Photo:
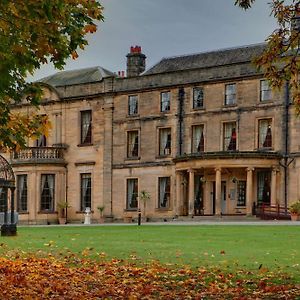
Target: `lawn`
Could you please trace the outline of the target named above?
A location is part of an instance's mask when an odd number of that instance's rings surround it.
[[[114,258],[147,262],[154,260],[169,264],[188,265],[192,267],[206,266],[219,266],[230,271],[238,269],[256,270],[261,268],[265,268],[272,271],[279,269],[298,277],[300,272],[300,228],[296,226],[206,226],[157,226],[144,225],[140,226],[100,226],[18,227],[18,237],[1,237],[0,251],[3,255],[9,253],[34,253],[40,256],[45,256],[51,253],[56,256],[64,255],[70,252],[80,255],[90,256],[94,259],[110,259]]]

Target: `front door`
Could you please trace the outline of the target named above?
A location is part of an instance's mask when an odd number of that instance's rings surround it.
[[[227,182],[223,181],[221,183],[221,198],[222,196],[221,203],[221,212],[222,214],[226,214],[226,183]]]
[[[215,210],[216,194],[216,183],[214,180],[212,183],[211,199],[211,212],[214,216],[215,214]]]
[[[271,176],[271,172],[269,171],[261,171],[257,172],[257,202],[258,206],[263,205],[261,204],[270,205],[270,192]]]
[[[195,183],[194,190],[194,198],[195,196],[194,205],[194,215],[203,215],[204,212],[203,211],[204,206],[203,205],[203,186],[202,177],[204,176],[196,175],[195,178],[194,185]]]

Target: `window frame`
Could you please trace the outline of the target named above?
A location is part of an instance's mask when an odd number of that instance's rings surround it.
[[[162,128],[159,128],[158,131],[158,153],[160,157],[164,157],[169,156],[172,154],[172,132],[171,127],[166,127]],[[164,131],[168,131],[167,136],[167,138],[165,142],[165,146],[162,151],[162,132]]]
[[[238,147],[238,137],[237,126],[237,122],[235,121],[230,121],[226,122],[223,122],[223,147],[223,151],[237,151]],[[227,136],[226,135],[226,126],[231,125],[229,124],[234,125],[231,129],[231,134]],[[234,136],[233,127],[235,130],[235,139]],[[235,145],[234,149],[228,149],[234,146]],[[226,147],[227,144],[227,149]],[[229,143],[228,141],[229,139]]]
[[[237,87],[236,83],[232,83],[228,84],[225,84],[225,100],[224,104],[225,106],[229,106],[236,105],[237,101]],[[230,90],[230,87],[234,87],[234,92],[233,94]]]
[[[166,92],[161,92],[160,95],[160,112],[164,113],[169,112],[170,112],[171,106],[171,95],[170,91],[164,91]],[[168,95],[167,99],[164,99],[164,95]],[[167,104],[165,109],[163,104],[166,102]]]
[[[245,207],[247,202],[247,195],[246,191],[247,187],[247,181],[245,180],[239,180],[237,183],[237,207]]]
[[[171,206],[171,176],[161,176],[163,177],[158,177],[158,197],[157,208],[161,210],[166,210],[170,208]],[[163,200],[162,202],[162,186],[161,188],[162,180],[166,179],[166,185],[164,191]],[[163,201],[164,201],[165,201],[165,205],[162,205]],[[166,189],[166,188],[168,188],[167,192]],[[165,200],[166,197],[166,202]]]
[[[204,128],[204,124],[194,124],[196,125],[192,125],[191,132],[192,132],[191,137],[192,137],[191,144],[192,142],[191,147],[192,153],[203,153],[205,150],[205,143]],[[198,146],[196,147],[195,134],[195,130],[197,127],[201,127],[202,129],[201,136],[198,143]],[[200,147],[200,149],[198,152],[198,148]],[[203,141],[202,139],[203,136]]]
[[[129,130],[131,131],[127,131],[127,158],[131,159],[135,159],[139,158],[140,148],[140,139],[139,130]],[[133,135],[135,132],[136,134],[135,139],[137,136],[137,142],[136,144],[136,139],[133,146],[134,148],[137,147],[136,151],[137,151],[136,155],[130,154],[130,151],[132,154],[133,150],[131,152],[131,148],[130,147],[132,144],[130,140],[130,135]]]
[[[19,174],[16,176],[17,182],[17,191],[16,195],[17,205],[17,211],[20,213],[28,212],[28,175],[26,174]],[[22,191],[21,192],[20,185],[20,178],[25,178],[24,182],[25,188],[24,185]],[[25,194],[24,192],[25,190]]]
[[[93,122],[92,115],[92,110],[90,109],[86,110],[84,110],[80,111],[80,146],[92,145],[92,120]],[[84,118],[82,117],[86,114],[89,114],[90,118],[89,123],[84,123]],[[88,125],[89,126],[86,132],[85,137],[84,134],[84,127]]]
[[[192,92],[193,92],[192,94],[193,100],[193,104],[192,106],[194,110],[200,109],[204,108],[204,88],[202,87],[193,87]],[[195,92],[196,90],[201,91],[202,95],[201,99],[200,100],[200,105],[196,105],[194,104],[199,102],[198,96],[195,100]]]
[[[86,172],[88,173],[80,173],[80,211],[85,211],[85,209],[89,207],[91,210],[92,208],[92,173]],[[85,188],[86,190],[84,194],[84,184],[83,186],[84,180],[87,180],[87,184]]]
[[[264,79],[263,79],[261,80],[260,81],[260,102],[266,102],[272,100],[272,90],[269,84],[268,80]],[[265,83],[267,87],[267,89],[265,89],[265,88]],[[267,95],[267,97],[265,100],[265,96],[263,95]]]
[[[127,178],[126,181],[126,210],[129,211],[137,211],[139,206],[138,200],[139,188],[139,182],[138,178]],[[133,187],[131,196],[131,200],[129,199],[130,195],[129,183],[132,182],[133,182]],[[132,202],[136,203],[136,205],[132,207],[130,207],[130,205]],[[134,196],[134,201],[133,199]]]
[[[54,173],[44,173],[46,174],[41,174],[40,183],[40,188],[41,186],[40,193],[40,210],[43,212],[54,212],[55,195],[56,191],[56,185],[55,183],[56,177]],[[53,180],[52,182],[53,184],[53,188],[49,187],[49,185],[47,189],[43,189],[45,188],[45,183],[49,184],[48,181],[48,177],[50,177],[51,176]],[[52,198],[49,203],[49,205],[46,205],[50,208],[43,207],[48,203],[46,203],[47,199],[43,199],[43,197],[47,198],[51,197]],[[53,191],[51,196],[51,192],[47,192],[49,193],[47,196],[47,194],[43,196],[43,193],[51,190],[51,188]],[[43,177],[46,176],[45,178],[44,185],[43,187]]]
[[[128,98],[128,116],[137,116],[138,114],[139,105],[138,104],[138,95],[129,95]],[[135,100],[135,107],[133,111],[132,111],[131,107],[132,105],[132,101]]]
[[[271,118],[259,118],[261,119],[258,119],[257,142],[257,148],[260,150],[269,150],[273,149],[274,142],[273,125],[273,119]],[[265,134],[264,141],[261,140],[261,137],[263,133],[261,131],[262,129],[260,124],[265,121],[267,121],[268,125],[266,126],[268,127]],[[266,136],[269,134],[268,131],[269,127],[271,131],[270,132],[271,136],[269,138]],[[264,146],[265,143],[271,143],[271,145]],[[267,137],[268,139],[267,141]],[[270,140],[271,138],[271,142]]]

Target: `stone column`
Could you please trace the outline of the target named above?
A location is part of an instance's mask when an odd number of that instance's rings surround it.
[[[189,174],[189,190],[188,194],[189,196],[188,201],[189,213],[188,211],[189,216],[195,215],[194,214],[194,198],[195,200],[194,193],[194,170],[192,169],[190,169],[188,170]]]
[[[222,198],[221,191],[221,168],[217,168],[215,169],[216,175],[216,180],[215,197],[215,214],[217,215],[221,215],[221,202]]]
[[[246,214],[250,216],[251,214],[252,216],[253,198],[253,174],[254,168],[250,168],[250,167],[246,169],[247,173],[246,191]]]
[[[276,167],[274,167],[272,168],[271,185],[271,205],[277,205],[277,183],[276,185],[277,181],[277,171],[278,171]]]
[[[178,170],[176,173],[176,200],[174,210],[175,211],[175,215],[178,216],[180,215],[180,207],[181,207],[183,203],[181,202],[183,201],[182,196],[182,176],[180,172]]]

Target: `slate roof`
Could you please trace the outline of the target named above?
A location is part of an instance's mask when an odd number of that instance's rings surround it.
[[[253,58],[261,54],[266,44],[264,43],[246,46],[245,46],[202,53],[188,55],[164,58],[158,63],[142,74],[146,75],[162,73],[180,71],[182,70],[195,69],[213,67],[225,65],[245,62],[249,62],[253,60]]]
[[[80,84],[96,82],[103,80],[103,78],[108,77],[115,76],[114,73],[101,67],[93,67],[87,68],[77,70],[65,71],[59,72],[53,75],[40,79],[39,82],[43,82],[55,87],[62,86],[66,86]]]

